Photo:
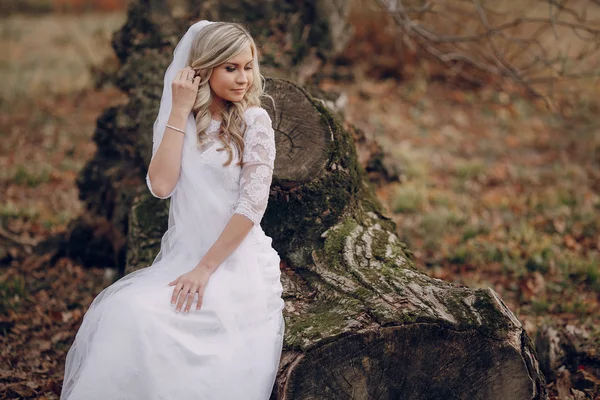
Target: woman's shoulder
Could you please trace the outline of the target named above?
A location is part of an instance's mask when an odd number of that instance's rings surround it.
[[[271,121],[270,117],[267,111],[263,108],[259,106],[252,106],[247,108],[244,112],[245,121],[248,126],[254,125],[258,118],[262,118],[267,120],[270,125]]]

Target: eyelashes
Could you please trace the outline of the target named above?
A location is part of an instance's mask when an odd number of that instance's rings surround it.
[[[233,67],[225,67],[226,71],[231,72],[233,72],[237,69]],[[251,70],[254,68],[250,67],[246,67],[245,70]]]

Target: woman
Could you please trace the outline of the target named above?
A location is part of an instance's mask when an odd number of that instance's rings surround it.
[[[151,266],[129,274],[102,291],[91,304],[68,354],[61,398],[71,400],[86,399],[196,399],[217,400],[238,399],[261,400],[269,398],[278,368],[284,330],[282,290],[278,255],[259,225],[267,204],[275,156],[274,133],[269,115],[260,105],[263,81],[259,69],[257,49],[250,34],[239,24],[201,21],[190,28],[175,49],[173,62],[166,71],[159,113],[154,125],[153,154],[146,180],[152,194],[160,198],[170,197],[169,227],[162,240],[160,252]]]

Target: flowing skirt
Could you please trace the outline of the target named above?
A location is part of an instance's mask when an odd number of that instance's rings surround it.
[[[96,297],[86,314],[66,360],[65,376],[61,398],[65,400],[136,400],[140,399],[183,400],[267,400],[270,396],[277,372],[282,348],[284,330],[282,288],[280,281],[279,256],[270,245],[272,239],[253,229],[247,238],[215,272],[206,286],[201,309],[195,310],[195,300],[189,313],[175,312],[175,307],[169,303],[174,289],[167,284],[192,269],[199,260],[193,252],[186,252],[185,248],[175,249],[165,258],[148,267],[129,274],[105,289]]]

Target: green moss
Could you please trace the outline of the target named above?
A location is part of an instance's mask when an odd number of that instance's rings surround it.
[[[508,332],[508,328],[512,325],[505,315],[500,312],[497,308],[496,302],[491,298],[491,294],[485,290],[479,289],[474,292],[476,297],[473,306],[478,310],[479,314],[483,320],[479,329],[483,331],[488,335],[492,337],[498,337],[500,338],[505,337]]]
[[[330,339],[332,337],[343,332],[348,321],[361,310],[362,306],[360,302],[354,299],[348,298],[344,298],[342,302],[337,299],[322,299],[313,304],[310,308],[301,314],[289,317],[286,323],[286,343],[293,347],[304,349],[314,343],[324,338]]]
[[[273,238],[276,249],[285,256],[296,252],[300,248],[305,248],[309,251],[305,255],[304,260],[298,260],[296,265],[303,265],[310,262],[310,249],[320,248],[321,234],[339,221],[343,214],[355,197],[352,192],[346,173],[340,170],[331,172],[322,180],[312,182],[301,187],[290,197],[286,192],[280,192],[271,198],[262,225],[266,233]]]
[[[162,235],[166,230],[168,222],[168,213],[170,200],[166,201],[154,198],[149,194],[145,192],[139,200],[135,201],[134,207],[132,211],[140,227],[146,235],[150,235],[154,236],[156,234]]]
[[[160,250],[161,239],[168,226],[168,217],[169,201],[164,201],[153,197],[145,188],[140,189],[141,193],[134,199],[130,212],[128,226],[129,232],[128,237],[127,260],[126,273],[150,265]]]
[[[340,226],[335,229],[330,230],[324,244],[324,249],[325,257],[332,267],[340,266],[343,261],[343,255],[346,239],[351,232],[358,226],[357,222],[351,218],[346,218],[341,224]]]
[[[444,297],[443,302],[457,320],[458,324],[457,325],[458,329],[478,328],[480,324],[477,318],[478,318],[465,303],[465,296],[471,295],[471,293],[467,293],[461,290],[451,290],[446,292]]]
[[[352,216],[362,198],[362,179],[354,145],[351,137],[332,114],[318,102],[314,100],[302,89],[321,116],[322,122],[332,130],[333,138],[326,151],[330,156],[330,160],[324,172],[320,178],[296,188],[291,196],[285,191],[278,191],[270,200],[262,225],[266,233],[273,238],[275,249],[289,260],[288,255],[294,254],[294,265],[303,265],[311,262],[310,256],[311,250],[299,255],[297,248],[317,249],[322,246],[321,234],[339,221],[345,212]]]
[[[418,314],[413,311],[407,310],[407,311],[399,313],[396,317],[396,321],[393,325],[401,325],[405,324],[414,323],[420,320],[420,318]]]
[[[382,275],[383,276],[388,279],[396,277],[397,273],[396,269],[398,269],[396,265],[392,263],[388,262],[384,263],[380,271]],[[397,293],[401,295],[403,294],[403,290],[396,290]]]
[[[354,225],[371,226],[375,218],[369,213],[376,213],[376,221],[386,232],[394,232],[396,227],[392,220],[383,216],[384,210],[367,178],[365,171],[358,162],[355,145],[351,135],[344,129],[339,120],[319,102],[315,101],[301,88],[321,116],[322,123],[332,131],[333,139],[326,150],[330,157],[326,169],[320,177],[304,185],[294,188],[293,193],[275,188],[276,193],[271,197],[262,225],[266,233],[273,238],[274,246],[285,259],[296,266],[306,265],[312,262],[311,251],[320,249],[324,245],[320,235],[343,219],[344,215],[351,216]],[[339,264],[343,246],[340,238],[326,241],[326,257]],[[385,244],[388,239],[383,239],[383,233],[376,244],[376,257],[382,261],[385,257]],[[400,245],[399,252],[408,259],[412,256],[405,245]],[[341,223],[347,228],[348,221]]]
[[[386,250],[389,243],[389,233],[381,230],[375,230],[373,234],[372,251],[373,257],[378,260],[382,260],[382,261],[386,260]]]
[[[377,295],[370,290],[365,287],[359,287],[358,289],[353,292],[353,295],[359,299],[363,300],[363,301],[371,298]]]

